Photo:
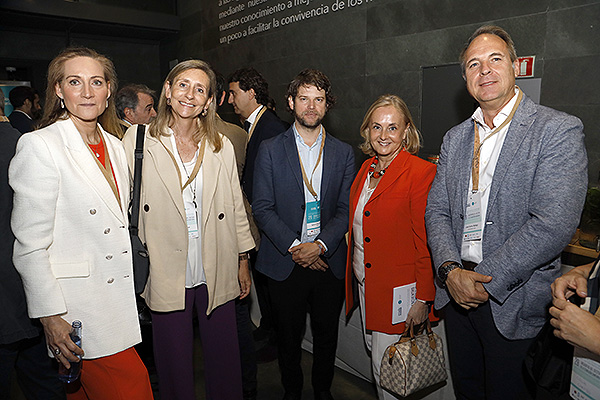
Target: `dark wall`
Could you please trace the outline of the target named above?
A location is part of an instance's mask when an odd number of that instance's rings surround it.
[[[283,98],[287,84],[296,73],[307,66],[323,70],[332,81],[339,102],[326,118],[325,126],[336,136],[355,146],[359,143],[358,127],[367,108],[378,95],[387,92],[398,94],[407,102],[420,127],[422,67],[455,63],[463,44],[474,30],[481,25],[491,23],[500,25],[511,33],[519,55],[536,55],[536,78],[542,78],[541,103],[578,116],[584,121],[590,164],[590,182],[597,183],[600,166],[600,80],[598,74],[600,59],[600,2],[591,0],[505,0],[501,2],[488,0],[362,0],[361,4],[291,24],[275,28],[224,44],[219,44],[219,25],[236,17],[218,19],[218,13],[227,7],[218,7],[219,0],[179,0],[178,7],[181,20],[180,39],[169,48],[180,60],[192,57],[205,59],[226,75],[239,67],[250,65],[261,71],[269,82],[272,96],[277,102],[279,115],[290,119],[285,110]],[[331,7],[336,0],[311,0],[308,6],[300,6],[245,24],[240,24],[242,28],[295,14],[323,5]],[[260,9],[288,1],[271,0],[253,9]],[[248,3],[234,0],[230,4]],[[427,132],[423,132],[424,140],[428,140]]]
[[[45,92],[47,65],[56,55],[69,44],[76,46],[86,46],[106,55],[114,62],[117,72],[120,85],[128,82],[143,83],[154,89],[160,89],[162,82],[159,66],[160,62],[159,41],[132,40],[125,38],[106,37],[101,35],[80,35],[43,31],[31,31],[27,32],[6,30],[0,30],[2,37],[2,46],[0,46],[0,71],[1,80],[7,79],[5,68],[9,66],[16,66],[21,74],[18,78],[31,81],[33,86],[41,92]]]

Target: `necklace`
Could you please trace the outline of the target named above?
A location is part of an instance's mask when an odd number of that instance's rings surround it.
[[[376,166],[379,162],[378,156],[375,156],[375,157],[369,168],[368,172],[369,176],[374,178],[377,179],[381,177],[385,174],[387,167],[382,169],[379,171],[375,171]]]

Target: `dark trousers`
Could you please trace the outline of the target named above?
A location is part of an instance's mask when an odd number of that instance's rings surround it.
[[[0,399],[5,400],[11,399],[11,374],[14,369],[21,390],[27,399],[66,399],[63,385],[58,379],[57,366],[49,356],[45,340],[43,334],[35,338],[22,340],[15,343],[0,345]]]
[[[272,332],[274,329],[273,318],[272,302],[268,286],[268,277],[257,270],[253,268],[252,272],[259,308],[261,313],[261,317],[259,325],[259,328],[267,332]]]
[[[193,312],[195,307],[197,314],[203,354],[206,395],[207,399],[221,399],[242,400],[241,370],[234,301],[230,301],[218,307],[207,317],[206,312],[208,299],[206,285],[201,285],[194,288],[185,290],[185,310],[170,312],[152,312],[153,339],[155,360],[159,381],[159,391],[162,399],[177,400],[195,400],[194,387],[193,358]]]
[[[333,379],[335,356],[337,344],[339,318],[343,301],[344,288],[342,280],[338,280],[329,269],[325,272],[315,271],[296,265],[290,276],[285,280],[280,282],[270,279],[268,283],[272,301],[278,346],[278,355],[283,387],[287,393],[302,393],[303,377],[301,366],[301,345],[305,328],[307,312],[310,314],[313,344],[312,386],[315,393],[329,391]]]
[[[255,346],[253,338],[247,298],[241,300],[237,299],[235,303],[237,326],[238,340],[240,352],[242,375],[242,385],[244,393],[249,395],[257,392],[257,367],[255,350]]]
[[[514,340],[508,340],[501,335],[495,326],[491,312],[489,301],[472,310],[464,310],[453,301],[444,308],[449,359],[455,394],[457,399],[484,400],[529,399],[530,397],[526,388],[523,362],[527,351],[534,339]]]

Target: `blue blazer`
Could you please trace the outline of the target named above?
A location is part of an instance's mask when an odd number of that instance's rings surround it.
[[[510,125],[495,170],[489,200],[483,238],[483,261],[476,267],[476,272],[492,276],[492,281],[484,285],[490,296],[490,304],[495,324],[502,335],[509,339],[521,339],[534,337],[545,322],[547,306],[551,300],[550,284],[560,275],[560,253],[572,237],[579,222],[588,184],[587,163],[582,122],[576,117],[536,104],[525,96],[518,108]],[[473,152],[474,130],[473,122],[470,118],[449,131],[444,137],[436,176],[429,194],[426,212],[426,228],[436,270],[445,261],[461,261],[461,244]],[[448,291],[438,283],[435,305],[438,309],[449,303]]]
[[[276,281],[284,281],[291,273],[295,264],[287,250],[295,239],[300,239],[305,208],[304,187],[299,158],[293,128],[289,128],[286,132],[262,143],[257,156],[254,177],[254,189],[253,212],[261,232],[261,244],[257,256],[256,269]],[[355,172],[354,157],[352,147],[327,133],[323,153],[323,168],[320,197],[321,201],[321,231],[317,238],[323,241],[329,250],[323,255],[333,273],[339,280],[344,278],[347,247],[345,237],[348,226],[349,210],[349,193]]]

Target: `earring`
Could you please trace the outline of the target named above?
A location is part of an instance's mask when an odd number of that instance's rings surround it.
[[[65,106],[64,101],[61,97],[60,100],[61,109],[65,109]]]
[[[106,108],[110,107],[109,106],[109,102],[107,97],[106,104]]]
[[[170,106],[171,104],[171,99],[169,98],[166,99],[166,104]]]
[[[202,113],[201,111],[201,116],[204,117],[206,117],[208,113],[207,110],[208,109],[203,109]]]

